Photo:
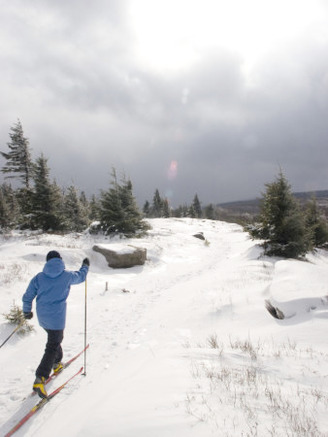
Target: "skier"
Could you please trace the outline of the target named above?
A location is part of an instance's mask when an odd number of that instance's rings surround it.
[[[61,344],[63,339],[66,317],[66,303],[70,290],[71,285],[81,283],[85,281],[90,265],[89,259],[85,258],[79,271],[69,271],[65,270],[65,265],[58,251],[52,250],[46,255],[46,263],[42,272],[38,273],[31,281],[26,291],[23,296],[23,312],[25,319],[33,318],[32,303],[36,296],[36,308],[39,325],[44,328],[47,333],[47,341],[45,351],[40,363],[35,373],[36,377],[33,386],[33,390],[42,398],[47,398],[47,393],[44,385],[53,368],[54,373],[59,373],[63,368],[62,360],[63,354]]]

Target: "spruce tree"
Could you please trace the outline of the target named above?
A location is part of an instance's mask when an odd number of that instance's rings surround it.
[[[195,216],[195,217],[200,218],[202,217],[202,211],[201,204],[200,202],[197,194],[196,193],[193,200],[193,204],[192,204]]]
[[[16,197],[19,207],[19,211],[18,224],[21,229],[31,229],[31,220],[33,216],[33,211],[34,193],[31,188],[20,188],[15,191]]]
[[[143,208],[143,212],[145,216],[145,217],[149,217],[150,215],[150,204],[148,200],[146,200],[144,205]]]
[[[9,213],[10,215],[10,210],[3,192],[2,187],[0,189],[0,227],[1,229],[5,229],[9,227],[10,225],[10,218]]]
[[[106,191],[101,191],[99,216],[100,214],[100,225],[103,232],[107,235],[113,234],[121,232],[121,223],[124,215],[121,201],[119,192],[119,188],[117,180],[115,171],[113,169],[112,175],[112,179],[110,188]]]
[[[250,230],[251,235],[264,240],[264,244],[265,250],[268,255],[272,255],[295,258],[305,255],[306,252],[311,249],[311,240],[305,224],[305,218],[298,203],[292,194],[290,185],[281,171],[275,182],[266,185],[266,191],[263,197],[261,205],[260,224],[254,229]]]
[[[88,212],[85,204],[83,204],[77,190],[74,186],[70,186],[67,190],[64,196],[63,205],[63,226],[65,230],[77,232],[81,232],[86,229],[89,223]]]
[[[188,217],[192,218],[196,218],[196,212],[193,205],[190,205],[188,209]]]
[[[10,128],[12,133],[9,133],[11,141],[7,143],[10,150],[8,153],[0,152],[0,153],[6,160],[6,165],[2,168],[2,172],[6,174],[11,174],[10,176],[6,176],[6,178],[18,178],[23,182],[23,186],[28,190],[30,187],[30,182],[32,175],[33,166],[29,146],[29,141],[24,135],[24,134],[21,122],[18,120],[14,126]]]
[[[34,177],[35,188],[33,198],[33,227],[47,231],[51,230],[54,231],[63,229],[61,212],[62,210],[62,195],[58,186],[55,182],[51,184],[49,175],[50,171],[47,164],[47,160],[42,154],[36,161]]]
[[[206,206],[204,212],[206,219],[215,220],[216,216],[215,214],[215,210],[213,204],[210,204]]]
[[[100,219],[100,215],[99,210],[100,212],[100,206],[99,201],[96,197],[95,195],[92,195],[89,205],[89,219],[92,221],[96,221]]]
[[[142,215],[138,207],[135,199],[133,195],[133,190],[132,181],[123,179],[118,188],[119,190],[123,212],[124,214],[123,223],[122,223],[124,231],[121,231],[126,235],[134,235],[138,232],[143,231],[147,229],[147,225],[142,219]]]
[[[102,230],[106,235],[113,234],[122,234],[129,237],[142,233],[149,227],[142,219],[142,216],[138,208],[134,197],[132,193],[132,183],[123,179],[122,184],[118,183],[115,170],[113,169],[111,186],[108,191],[101,191],[100,208],[99,212],[100,218],[100,226]]]
[[[6,184],[2,184],[0,187],[0,229],[12,229],[16,227],[19,222],[20,214],[19,205],[14,191],[10,185]]]
[[[164,199],[162,202],[162,216],[165,218],[169,218],[171,215],[171,213],[168,199]]]
[[[79,200],[82,206],[82,207],[87,214],[89,214],[89,202],[86,195],[84,191],[82,191],[79,196]]]
[[[163,211],[163,201],[161,197],[158,189],[156,189],[154,194],[152,208],[152,217],[153,217],[157,218],[162,217]]]
[[[187,205],[179,205],[178,208],[175,209],[173,215],[176,217],[182,218],[190,216],[189,215],[189,209]]]
[[[315,197],[313,197],[307,204],[306,209],[305,216],[307,228],[311,233],[312,240],[314,247],[326,247],[328,240],[328,225],[326,219],[320,214]]]

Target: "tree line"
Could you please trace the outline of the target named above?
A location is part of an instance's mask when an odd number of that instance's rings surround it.
[[[107,190],[101,190],[100,195],[89,198],[72,185],[64,189],[58,186],[55,180],[51,180],[47,158],[42,153],[34,162],[31,156],[29,141],[25,136],[19,119],[10,129],[8,147],[9,151],[0,153],[6,161],[2,169],[6,179],[15,179],[19,181],[19,187],[14,189],[7,181],[0,186],[0,230],[25,229],[59,232],[81,232],[87,229],[94,233],[101,232],[107,235],[119,235],[132,236],[143,234],[150,227],[145,218],[185,217],[214,219],[220,219],[217,208],[212,204],[203,207],[196,193],[191,204],[182,205],[175,209],[171,208],[168,199],[161,196],[158,189],[155,190],[152,202],[146,201],[141,212],[138,207],[133,192],[132,182],[124,176],[118,179],[115,169],[112,170],[110,185]],[[316,200],[312,199],[304,209],[293,195],[289,183],[281,170],[275,182],[266,185],[266,190],[261,201],[261,212],[252,223],[245,226],[251,237],[261,240],[266,254],[288,257],[299,257],[316,247],[326,247],[328,240],[328,228],[327,221],[319,211]]]
[[[160,190],[156,189],[153,198],[152,203],[146,201],[143,207],[143,212],[146,218],[155,218],[182,217],[199,218],[214,219],[218,219],[218,216],[216,212],[215,207],[211,204],[203,208],[199,199],[197,192],[194,196],[192,203],[188,205],[188,204],[181,205],[174,209],[170,207],[169,202],[167,198],[161,196],[159,191]]]
[[[65,189],[59,187],[55,180],[51,180],[47,158],[42,153],[34,162],[31,157],[29,141],[25,136],[21,122],[18,120],[10,129],[10,140],[7,144],[9,151],[5,152],[0,152],[6,161],[1,171],[5,174],[5,179],[17,179],[20,187],[14,189],[7,181],[0,186],[0,226],[1,230],[20,229],[26,229],[59,232],[81,232],[85,230],[93,223],[92,232],[102,232],[107,235],[115,233],[119,234],[130,235],[145,231],[148,226],[138,208],[132,192],[132,183],[123,176],[119,182],[114,169],[109,189],[101,192],[99,197],[93,196],[89,200],[85,194],[72,185]]]
[[[42,153],[34,162],[32,158],[29,140],[25,136],[21,123],[19,119],[10,129],[9,135],[10,140],[7,144],[9,150],[0,152],[5,159],[5,164],[1,170],[5,175],[5,179],[14,179],[19,182],[20,187],[14,189],[10,183],[6,182],[0,185],[0,229],[39,229],[45,231],[80,232],[86,229],[93,223],[91,232],[102,232],[106,234],[121,233],[125,235],[131,235],[145,231],[149,227],[144,219],[149,218],[174,216],[179,217],[208,218],[215,219],[215,208],[211,205],[203,210],[196,194],[191,205],[183,205],[174,210],[170,206],[168,200],[162,197],[156,188],[152,203],[146,202],[141,212],[138,207],[133,192],[132,182],[124,176],[119,181],[114,168],[112,172],[109,190],[101,190],[100,196],[92,195],[89,200],[84,192],[80,192],[74,185],[64,188],[59,187],[55,180],[51,180],[48,160]]]

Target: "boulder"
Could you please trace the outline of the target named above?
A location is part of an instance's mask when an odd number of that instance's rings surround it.
[[[197,238],[202,240],[206,240],[205,239],[203,232],[199,232],[193,235],[196,239]]]
[[[129,245],[125,246],[112,244],[108,245],[102,245],[94,245],[93,250],[100,253],[105,257],[109,267],[114,268],[129,268],[138,265],[143,265],[147,258],[147,250],[144,248],[140,248],[133,246]]]

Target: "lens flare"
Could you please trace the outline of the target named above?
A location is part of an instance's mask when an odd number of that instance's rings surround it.
[[[168,178],[169,180],[173,180],[177,177],[178,165],[177,161],[173,160],[172,160],[169,167],[168,172]]]

